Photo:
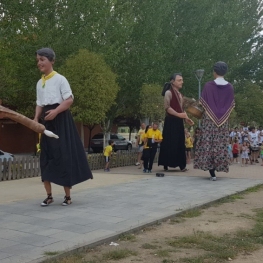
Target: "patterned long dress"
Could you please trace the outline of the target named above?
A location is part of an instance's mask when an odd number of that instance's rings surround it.
[[[219,172],[229,172],[228,153],[228,141],[229,137],[228,126],[228,122],[226,122],[219,127],[215,124],[205,112],[203,115],[200,136],[197,142],[196,147],[194,161],[194,169],[209,170],[214,169]]]

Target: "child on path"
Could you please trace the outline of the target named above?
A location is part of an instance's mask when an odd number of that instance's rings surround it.
[[[243,142],[242,146],[240,148],[242,162],[241,166],[243,167],[246,163],[247,158],[248,160],[248,155],[246,142]]]
[[[252,164],[251,155],[251,147],[249,142],[246,142],[248,156],[246,165],[247,163],[248,165],[248,161],[250,161],[250,164]]]
[[[107,172],[111,171],[110,170],[109,167],[110,161],[110,157],[112,153],[114,143],[113,140],[109,140],[108,143],[109,145],[104,148],[104,153],[103,151],[104,155],[105,163],[105,167],[104,171]]]
[[[190,132],[189,133],[187,129],[185,129],[185,141],[186,153],[186,157],[187,163],[188,165],[191,161],[191,151],[193,147],[193,142]]]

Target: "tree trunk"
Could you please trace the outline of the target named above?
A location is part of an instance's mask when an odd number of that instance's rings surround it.
[[[150,119],[147,117],[141,119],[141,123],[145,123],[146,126],[150,124],[149,123]]]
[[[81,140],[83,144],[84,147],[84,126],[82,121],[81,123],[81,128],[80,126],[81,132],[80,130],[81,135],[80,133]]]
[[[95,125],[89,126],[90,125],[87,126],[89,130],[89,134],[88,147],[88,151],[90,154],[91,150],[91,135],[92,131],[95,127]]]
[[[111,127],[111,121],[109,120],[106,121],[105,120],[101,126],[103,133],[103,150],[106,147],[107,143],[107,142],[110,138],[110,133],[109,131]]]
[[[131,142],[131,131],[132,131],[131,127],[129,127],[129,139]]]

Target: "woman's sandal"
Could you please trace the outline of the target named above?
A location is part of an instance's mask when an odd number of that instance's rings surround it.
[[[62,204],[63,206],[67,206],[71,204],[72,203],[71,198],[70,196],[66,197],[68,196],[63,197],[65,198]]]
[[[185,172],[189,170],[190,169],[184,168],[185,169],[181,170],[181,172]]]
[[[48,206],[50,204],[54,202],[54,200],[52,196],[52,194],[48,194],[47,198],[41,203],[41,206],[45,207],[43,206]]]

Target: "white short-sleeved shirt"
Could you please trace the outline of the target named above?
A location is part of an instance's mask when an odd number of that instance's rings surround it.
[[[232,131],[229,136],[232,138],[237,137],[239,139],[241,136],[242,135],[238,132]]]
[[[72,91],[68,82],[66,78],[63,76],[57,73],[51,78],[47,80],[46,79],[45,85],[46,86],[42,87],[42,80],[40,79],[37,84],[36,88],[37,92],[37,99],[36,103],[37,105],[42,107],[46,105],[61,104],[62,102],[70,97],[74,98]]]
[[[258,141],[258,136],[257,132],[252,133],[254,132],[249,132],[251,143],[252,146],[257,146],[259,142]]]

